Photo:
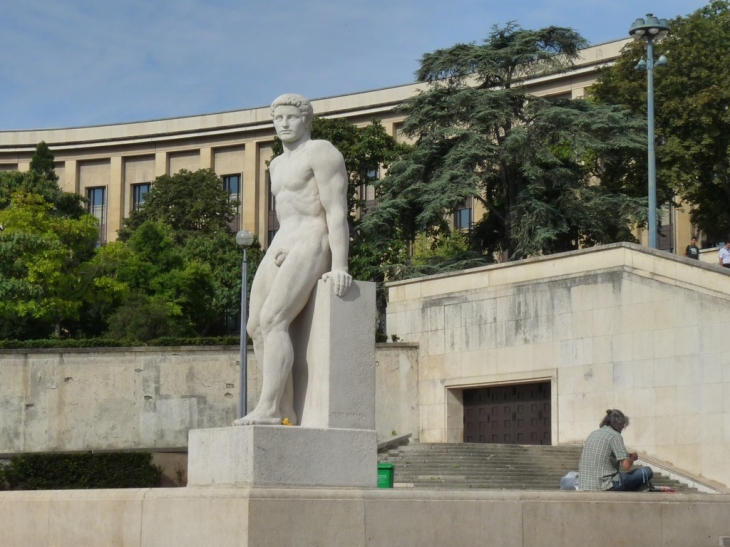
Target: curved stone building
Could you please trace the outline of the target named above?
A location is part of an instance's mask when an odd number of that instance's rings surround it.
[[[257,234],[265,247],[277,225],[269,192],[266,164],[271,157],[274,134],[268,106],[255,108],[167,119],[109,125],[41,130],[0,130],[0,170],[27,170],[37,142],[46,141],[54,155],[62,189],[81,193],[89,199],[89,210],[101,220],[100,242],[114,241],[124,218],[141,203],[152,182],[157,176],[176,173],[181,169],[211,168],[222,178],[222,183],[241,204],[233,229],[245,228]],[[392,110],[397,104],[416,93],[422,83],[313,100],[314,112],[321,117],[344,117],[357,124],[366,124],[375,119],[380,120],[387,132],[397,138],[403,117]],[[585,49],[571,72],[538,77],[526,82],[531,92],[538,95],[581,99],[595,79],[597,69],[612,61],[629,40],[619,40]],[[686,219],[678,223],[676,213],[667,217],[669,228],[663,241],[665,250],[684,249],[691,236],[691,227]],[[466,207],[455,219],[458,226],[465,227],[482,213]]]

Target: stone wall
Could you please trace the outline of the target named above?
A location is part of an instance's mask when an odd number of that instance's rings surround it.
[[[237,410],[239,373],[237,347],[188,347],[184,348],[137,348],[58,350],[5,350],[0,353],[0,454],[29,452],[80,450],[156,449],[186,449],[189,429],[228,426],[235,419]],[[416,348],[407,344],[381,344],[376,351],[376,378],[378,389],[376,404],[376,425],[379,438],[389,437],[392,430],[417,433],[417,415]],[[249,352],[249,405],[251,409],[258,400],[261,378],[254,354]],[[411,405],[403,403],[403,397],[410,397]]]
[[[417,346],[412,344],[394,343],[376,345],[376,429],[379,439],[385,439],[391,436],[412,433],[412,441],[417,441],[419,437],[419,417],[418,404],[419,396],[418,387]]]
[[[730,273],[718,267],[629,244],[618,244],[587,250],[486,267],[453,274],[394,283],[389,286],[388,331],[406,341],[419,342],[419,382],[421,437],[422,442],[460,441],[463,434],[463,408],[460,394],[469,387],[544,381],[552,382],[552,444],[581,442],[597,426],[607,408],[620,408],[633,418],[624,435],[629,446],[698,474],[730,485],[730,404],[730,347],[724,343],[730,331]]]
[[[420,489],[189,488],[0,492],[1,544],[14,547],[70,547],[103,546],[147,547],[199,547],[205,545],[220,547],[411,547],[438,546],[469,547],[485,545],[492,547],[611,547],[628,545],[646,547],[716,547],[730,544],[730,497],[723,495],[677,495],[622,493],[499,491],[451,491]]]

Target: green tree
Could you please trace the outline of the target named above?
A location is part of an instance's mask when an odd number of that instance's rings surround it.
[[[5,322],[12,322],[18,318],[35,320],[37,326],[46,325],[49,332],[60,335],[63,322],[78,318],[83,302],[81,266],[85,259],[91,255],[98,232],[97,219],[87,214],[78,219],[61,216],[55,213],[53,204],[45,200],[42,196],[18,191],[11,196],[9,205],[0,211],[0,278],[0,318]],[[16,336],[24,337],[23,333],[14,332]],[[7,336],[14,331],[4,329]]]
[[[194,172],[182,171],[176,175],[159,177],[155,180],[143,206],[129,217],[120,233],[120,239],[134,248],[135,259],[123,266],[124,276],[136,291],[146,287],[146,297],[160,298],[169,305],[172,319],[167,323],[171,331],[202,335],[225,334],[225,313],[237,314],[240,307],[241,281],[241,254],[230,228],[237,203],[229,201],[229,194],[224,191],[221,180],[213,171],[205,169]],[[256,242],[249,252],[249,270],[251,276],[260,260],[260,246]],[[195,298],[185,299],[184,287],[195,293]],[[160,239],[158,232],[165,228],[169,237]],[[159,311],[159,302],[150,302],[150,306]],[[167,262],[173,257],[179,264],[173,265]],[[174,272],[161,277],[160,271]],[[150,282],[157,278],[157,286],[152,287]],[[195,304],[203,302],[204,306],[196,308]],[[120,308],[119,314],[125,315],[125,310]],[[165,283],[165,291],[158,283]],[[115,325],[119,325],[119,320],[115,317]]]
[[[127,290],[129,295],[109,317],[110,333],[116,337],[129,337],[145,341],[164,335],[183,336],[217,334],[216,327],[222,325],[223,317],[214,304],[215,289],[211,267],[207,264],[186,258],[182,247],[175,242],[172,229],[163,223],[148,220],[132,232],[127,242],[117,242],[106,246],[111,249],[104,252],[106,260],[100,260],[100,265],[107,274],[112,267],[115,271],[114,288],[120,294]]]
[[[0,301],[0,338],[42,338],[52,334],[59,336],[81,318],[85,305],[83,265],[92,255],[98,231],[96,220],[86,213],[84,200],[80,195],[64,192],[60,189],[54,167],[54,157],[45,143],[41,142],[37,146],[28,172],[0,172]]]
[[[146,296],[140,293],[134,293],[110,316],[107,334],[110,338],[121,340],[127,339],[145,342],[158,338],[170,336],[185,335],[178,330],[171,316],[171,310],[163,298]]]
[[[227,312],[233,315],[239,314],[241,299],[242,253],[233,236],[221,233],[211,236],[201,235],[190,237],[187,241],[183,251],[185,257],[192,261],[208,264],[211,268],[214,294],[211,304],[217,311],[218,316],[221,320]],[[256,237],[253,244],[248,250],[248,291],[250,291],[254,275],[263,255],[259,241]],[[217,323],[217,329],[216,334],[223,334],[223,324]]]
[[[73,336],[78,338],[103,336],[109,327],[108,322],[110,316],[130,297],[131,291],[129,285],[121,279],[119,274],[121,265],[132,258],[133,252],[127,245],[121,242],[112,242],[97,248],[92,258],[80,265],[79,269],[81,281],[79,287],[84,296],[84,300],[79,319],[69,324],[69,329]]]
[[[655,109],[658,203],[667,203],[676,196],[692,204],[691,219],[699,228],[707,233],[710,241],[725,241],[730,232],[730,69],[722,60],[730,57],[730,1],[714,0],[690,15],[670,20],[671,34],[655,45],[655,58],[666,53],[669,65],[655,69]],[[593,95],[601,102],[623,105],[644,118],[647,108],[646,72],[633,69],[638,60],[646,56],[645,43],[637,42],[626,47],[613,66],[604,70],[593,90]],[[634,171],[626,175],[637,179],[634,184],[646,187],[646,158],[637,156]]]
[[[43,140],[37,146],[30,163],[30,170],[40,176],[44,177],[50,181],[58,182],[59,178],[55,172],[55,158],[48,146]]]
[[[364,218],[364,229],[381,235],[382,246],[393,240],[412,242],[422,233],[433,240],[450,231],[449,217],[469,199],[480,202],[486,212],[473,226],[471,246],[487,258],[505,250],[513,258],[555,252],[624,239],[633,239],[627,226],[642,219],[646,203],[621,191],[620,185],[599,184],[598,177],[614,168],[614,159],[629,151],[639,154],[644,148],[644,122],[614,106],[600,105],[588,101],[554,100],[529,94],[523,85],[526,78],[567,70],[587,42],[571,29],[552,27],[531,31],[512,23],[494,28],[483,44],[461,44],[424,55],[416,79],[429,84],[428,89],[401,104],[400,110],[406,114],[403,131],[416,142],[414,149],[392,164],[388,176],[377,183],[379,206]]]
[[[234,217],[236,203],[229,201],[229,195],[223,188],[220,178],[211,169],[203,169],[193,172],[183,170],[173,175],[164,175],[156,178],[141,207],[124,220],[124,228],[118,233],[121,240],[128,240],[134,231],[147,221],[162,222],[172,229],[175,239],[182,244],[191,234],[201,234],[230,233],[230,223]]]
[[[70,193],[62,191],[58,183],[58,177],[54,169],[54,157],[45,142],[41,141],[37,146],[31,161],[30,170],[26,172],[12,171],[0,172],[0,209],[8,206],[12,195],[18,192],[25,194],[33,194],[41,196],[48,202],[53,204],[53,214],[79,219],[86,213],[85,202],[84,198],[76,193]]]

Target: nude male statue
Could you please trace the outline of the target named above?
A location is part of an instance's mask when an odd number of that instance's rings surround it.
[[[276,132],[283,144],[284,152],[270,163],[271,188],[276,200],[276,210],[280,227],[257,270],[251,289],[250,312],[247,330],[253,341],[255,354],[262,368],[263,382],[260,400],[253,411],[235,421],[232,425],[280,424],[285,417],[292,425],[297,423],[293,402],[292,368],[294,357],[289,327],[305,306],[316,283],[320,278],[333,285],[334,293],[342,297],[349,289],[352,279],[348,272],[349,229],[347,219],[347,175],[343,157],[330,142],[310,139],[313,110],[310,102],[302,95],[286,94],[277,98],[270,107]]]

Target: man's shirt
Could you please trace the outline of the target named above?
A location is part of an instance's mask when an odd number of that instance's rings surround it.
[[[579,465],[579,490],[608,490],[613,487],[612,480],[617,473],[620,461],[629,458],[622,436],[610,426],[604,426],[590,434],[585,443]]]
[[[729,251],[724,247],[722,248],[721,248],[719,253],[719,257],[722,261],[723,264],[730,264],[730,251]]]

